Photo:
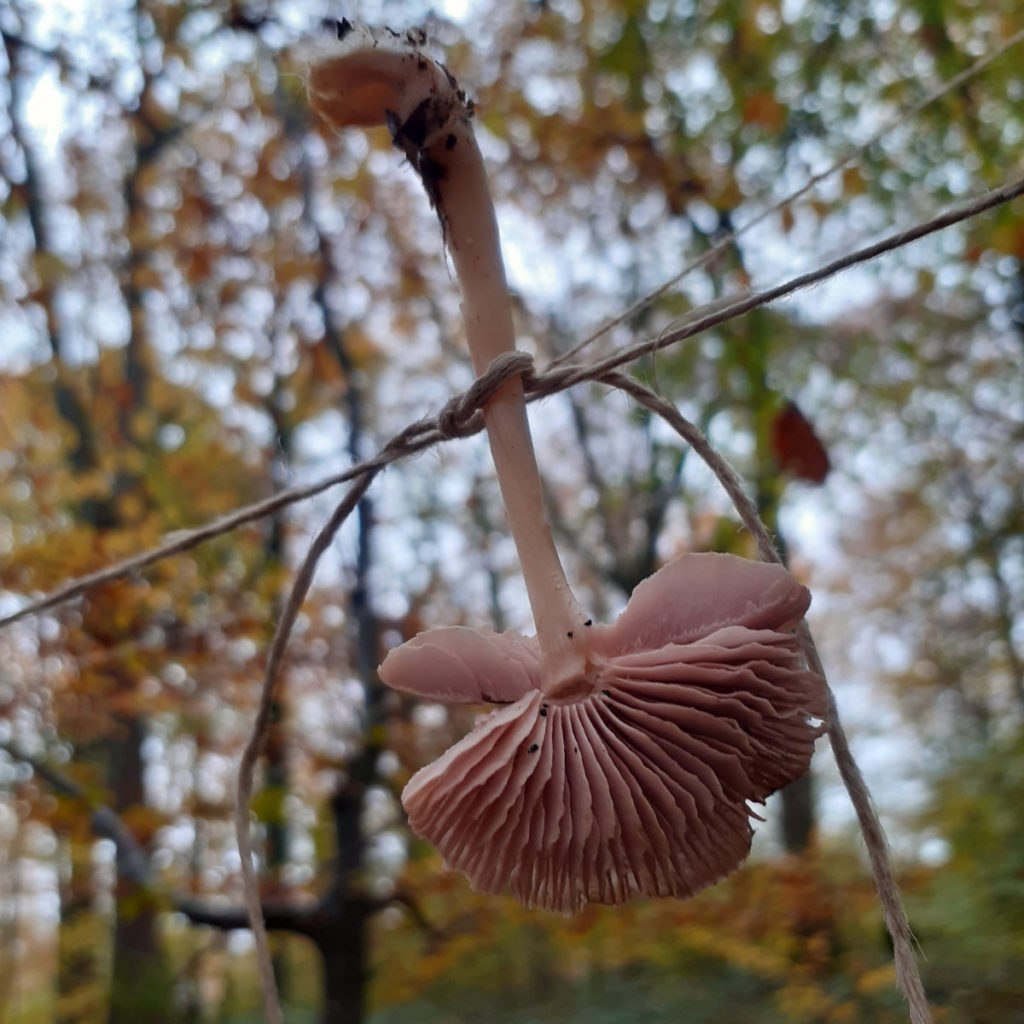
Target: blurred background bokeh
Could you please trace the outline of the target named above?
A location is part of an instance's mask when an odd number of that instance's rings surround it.
[[[384,131],[334,137],[310,116],[301,79],[301,45],[343,14],[402,29],[422,23],[476,102],[480,144],[490,164],[523,346],[543,364],[887,125],[865,152],[590,345],[581,360],[666,330],[699,304],[781,280],[1024,172],[1024,42],[927,106],[919,101],[1007,41],[1024,23],[1020,0],[476,0],[335,5],[318,1],[1,0],[0,111],[0,611],[247,503],[343,468],[471,382],[454,283],[428,201]],[[1024,205],[1021,200],[632,366],[703,427],[742,473],[798,577],[813,589],[812,625],[892,842],[937,1019],[950,1024],[1024,1022]],[[532,630],[485,442],[477,436],[387,470],[325,559],[292,643],[253,811],[263,894],[288,1022],[361,1022],[894,1022],[905,1020],[861,842],[823,740],[812,774],[769,802],[747,867],[691,902],[640,902],[564,918],[475,894],[405,829],[398,796],[407,778],[471,725],[473,715],[382,693],[374,673],[383,651],[423,627],[460,623]],[[294,566],[337,496],[331,493],[286,509],[0,632],[0,1019],[8,1023],[254,1022],[263,1018],[230,818],[235,773],[271,636]],[[532,409],[551,517],[570,576],[597,619],[614,616],[639,580],[682,550],[753,552],[724,495],[669,429],[604,388],[581,386]]]

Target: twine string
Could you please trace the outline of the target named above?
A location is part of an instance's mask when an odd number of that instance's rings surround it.
[[[294,487],[210,521],[202,526],[172,534],[163,543],[90,574],[76,578],[0,618],[0,628],[78,598],[95,587],[130,576],[159,561],[191,549],[204,542],[363,475],[367,470],[379,470],[395,461],[415,455],[444,441],[471,436],[483,429],[482,415],[470,415],[474,397],[488,396],[508,378],[523,372],[515,351],[499,359],[471,384],[470,389],[451,400],[439,416],[422,418],[393,437],[375,456],[310,484]],[[532,402],[588,381],[599,380],[604,373],[730,321],[754,309],[813,286],[854,265],[864,263],[935,232],[970,219],[1024,194],[1024,176],[906,231],[899,232],[768,289],[740,298],[723,306],[717,301],[708,305],[709,313],[700,317],[697,309],[684,327],[624,348],[592,365],[553,361],[545,371],[534,374],[526,397]]]
[[[270,1024],[283,1023],[252,854],[249,826],[249,809],[255,766],[266,736],[279,677],[292,628],[311,585],[319,561],[382,467],[377,464],[363,471],[314,540],[300,568],[275,632],[262,684],[258,709],[239,765],[234,823],[241,859],[245,903],[254,934],[265,1005]],[[914,950],[913,938],[893,869],[886,837],[866,783],[849,746],[835,699],[806,621],[800,626],[800,639],[809,667],[820,676],[826,692],[828,713],[827,729],[840,775],[855,811],[881,904],[884,921],[893,943],[897,981],[908,1003],[912,1024],[931,1024],[932,1019]],[[612,369],[591,375],[588,379],[620,390],[662,418],[694,449],[726,491],[745,527],[750,531],[762,560],[783,564],[780,553],[737,473],[714,448],[705,435],[669,401],[622,371]],[[437,428],[422,420],[397,437],[386,447],[402,453],[408,444],[433,433],[446,437],[466,436],[479,430],[485,401],[509,379],[519,375],[529,396],[550,394],[573,376],[569,368],[538,376],[532,372],[532,358],[524,352],[511,352],[494,361],[469,390],[451,400],[439,416]]]
[[[688,262],[672,276],[624,310],[606,321],[570,349],[553,360],[554,365],[572,361],[584,350],[616,327],[652,305],[662,296],[692,273],[713,263],[742,236],[771,217],[791,206],[815,187],[863,156],[895,128],[912,120],[931,105],[969,81],[1000,57],[1024,40],[1024,27],[956,75],[939,84],[916,102],[887,120],[866,141],[844,150],[834,162],[823,170],[809,177],[803,185],[753,216],[739,227],[722,235],[706,252]],[[691,323],[700,310],[686,314],[685,323]]]
[[[912,1024],[931,1024],[932,1018],[920,973],[911,930],[893,869],[888,842],[865,779],[854,757],[840,718],[836,700],[808,625],[805,619],[800,625],[798,634],[808,667],[820,677],[825,688],[827,713],[826,727],[841,779],[851,801],[866,848],[886,927],[893,943],[893,952],[898,984],[907,1002]],[[600,378],[603,382],[621,390],[662,418],[688,443],[713,473],[731,500],[741,520],[753,537],[762,560],[784,564],[778,549],[737,473],[714,448],[700,429],[680,413],[673,404],[633,378],[616,371],[611,371]]]

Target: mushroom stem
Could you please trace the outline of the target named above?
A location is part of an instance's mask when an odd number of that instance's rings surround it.
[[[580,643],[585,617],[569,587],[546,519],[542,487],[528,424],[522,378],[516,376],[504,384],[483,410],[497,475],[522,570],[544,660],[544,676],[548,683],[582,672],[585,665]],[[482,158],[469,126],[452,151],[461,153],[447,164],[447,174],[437,184],[437,204],[446,226],[447,240],[462,291],[462,312],[474,370],[479,376],[496,357],[516,348],[510,299],[501,256],[499,235]]]
[[[462,313],[474,371],[481,375],[495,358],[515,349],[514,327],[497,226],[484,163],[471,128],[472,107],[448,71],[416,50],[414,38],[398,44],[365,33],[348,43],[348,51],[312,65],[309,75],[312,104],[335,126],[388,124],[395,144],[404,150],[419,174],[440,219],[462,292]],[[494,462],[535,621],[543,662],[544,689],[553,691],[586,669],[584,615],[568,585],[545,515],[542,488],[528,424],[521,376],[506,382],[485,406],[484,416]]]

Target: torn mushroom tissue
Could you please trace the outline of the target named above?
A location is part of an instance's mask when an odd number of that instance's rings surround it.
[[[748,801],[758,802],[806,772],[825,712],[822,680],[805,669],[795,631],[811,596],[783,567],[721,554],[692,554],[676,559],[639,585],[614,625],[591,625],[569,589],[547,522],[519,377],[504,385],[483,409],[490,445],[537,628],[536,637],[457,627],[425,631],[388,654],[379,673],[387,685],[432,700],[502,704],[478,721],[472,732],[412,778],[402,796],[412,829],[436,845],[448,864],[464,872],[475,888],[492,893],[508,889],[523,903],[571,913],[589,902],[618,903],[637,896],[688,896],[738,867],[749,851],[752,834]],[[471,130],[472,108],[448,71],[419,50],[417,40],[350,30],[336,51],[310,63],[309,81],[312,104],[337,128],[384,124],[417,171],[440,218],[462,291],[464,324],[476,372],[515,346],[511,309],[484,165]]]

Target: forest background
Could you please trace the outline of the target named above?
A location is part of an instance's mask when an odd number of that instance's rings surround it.
[[[477,103],[477,130],[492,174],[523,345],[542,366],[624,311],[629,314],[581,352],[582,361],[666,331],[701,304],[772,284],[1024,172],[1024,86],[1020,2],[659,0],[361,4],[357,12],[313,3],[4,0],[0,150],[0,613],[179,531],[351,465],[472,381],[436,218],[385,132],[335,137],[309,116],[295,48],[343,14],[402,29],[423,23]],[[1024,977],[1024,205],[1020,200],[633,364],[632,370],[700,424],[739,470],[813,600],[812,625],[893,842],[937,1020],[1020,1022]],[[397,795],[410,774],[470,727],[472,715],[383,693],[374,673],[383,651],[423,627],[456,623],[532,628],[485,442],[479,437],[442,446],[383,473],[324,561],[290,648],[254,809],[265,909],[289,1021],[903,1021],[861,841],[823,743],[811,776],[769,803],[749,866],[695,900],[598,908],[567,919],[475,894],[405,829]],[[264,656],[296,564],[337,497],[328,491],[0,631],[0,1019],[9,1022],[254,1021],[262,1018],[230,816],[235,768],[255,707]],[[721,492],[670,429],[601,386],[583,385],[532,407],[550,514],[569,573],[597,619],[613,618],[638,580],[682,550],[754,551]],[[842,169],[733,239],[731,234],[861,145]],[[716,245],[716,257],[640,308],[634,303]],[[940,91],[987,54],[996,58]]]

